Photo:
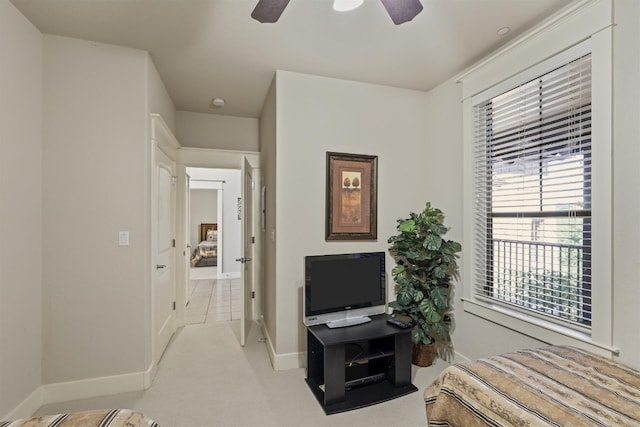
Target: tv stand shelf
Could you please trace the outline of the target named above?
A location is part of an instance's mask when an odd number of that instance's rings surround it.
[[[372,322],[338,329],[331,329],[323,325],[307,327],[307,376],[306,381],[327,415],[359,408],[389,400],[417,391],[416,387],[411,383],[411,344],[410,330],[397,328],[387,323],[388,314],[371,316]]]

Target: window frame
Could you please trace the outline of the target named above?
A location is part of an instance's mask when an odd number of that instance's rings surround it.
[[[521,310],[533,316],[540,316],[568,328],[590,334],[591,324],[591,125],[591,96],[585,104],[572,106],[578,110],[556,111],[548,117],[542,107],[554,94],[550,93],[560,80],[556,76],[546,80],[547,72],[506,91],[511,94],[506,100],[509,110],[502,104],[503,93],[474,105],[476,129],[480,129],[475,140],[476,187],[483,190],[482,203],[475,206],[474,217],[487,225],[474,236],[476,248],[484,245],[483,255],[484,264],[477,263],[474,294],[481,299]],[[559,177],[545,174],[551,160],[546,154],[548,149],[557,150],[561,143],[556,132],[574,132],[575,126],[587,133],[580,136],[576,146],[562,158],[568,160],[573,171],[576,160],[570,157],[580,153],[584,159],[582,177],[572,177],[570,192],[575,184],[583,188],[584,206],[570,209],[546,209],[546,200],[553,190],[546,185]],[[527,184],[528,190],[538,196],[528,200],[525,205],[501,207],[500,198],[512,198],[519,187],[500,190],[500,175],[495,171],[513,167],[512,163],[524,154],[525,158],[518,163],[525,162],[537,178]],[[554,297],[536,287],[531,288],[531,274],[535,275],[534,283],[540,280],[539,271],[532,259],[554,257],[554,252],[559,260],[555,270],[551,261],[552,270],[542,273],[543,281],[556,281],[575,273],[575,286],[566,290],[568,297],[580,294],[581,298],[574,301],[575,305],[556,295],[563,302],[559,304],[548,301]],[[540,240],[534,236],[538,229],[535,225],[542,223],[546,219],[560,221],[581,218],[582,243],[578,244],[556,241]],[[512,139],[523,130],[513,126],[512,120],[518,117],[517,106],[521,101],[537,105],[535,121],[526,122],[526,134],[539,132],[542,128],[553,127],[554,133],[549,135],[550,139],[540,140],[532,147],[529,142],[522,148],[520,138]],[[580,73],[588,60],[589,92],[591,88],[591,51],[583,52],[586,45],[571,51],[577,55],[550,72]],[[502,228],[508,222],[519,221],[530,222],[530,237],[516,237]],[[500,121],[510,118],[510,127],[501,129],[498,122],[498,132],[494,139],[494,109],[497,101]],[[576,267],[562,266],[563,252],[565,260],[575,259]],[[580,125],[583,115],[589,120],[584,128]],[[528,253],[528,260],[518,257],[519,247],[523,256]],[[523,87],[535,87],[535,91],[523,91]],[[550,312],[550,304],[557,310],[557,315]],[[559,232],[552,224],[549,233]],[[498,190],[498,198],[494,200],[494,190]],[[517,277],[530,277],[521,282]],[[497,189],[493,179],[498,179]],[[517,275],[505,272],[505,268]],[[486,272],[481,281],[482,271]],[[517,253],[513,258],[514,247]],[[570,74],[573,78],[578,74]],[[503,289],[501,283],[508,288]],[[562,127],[555,127],[559,123]]]
[[[612,115],[612,64],[611,31],[608,27],[575,45],[523,70],[513,76],[463,100],[464,146],[464,210],[465,244],[463,248],[463,269],[464,295],[462,299],[464,311],[547,343],[577,345],[601,352],[618,353],[612,342],[612,192],[612,155],[611,151]],[[517,309],[513,307],[507,307],[474,296],[474,267],[479,261],[474,254],[476,226],[473,219],[476,196],[474,186],[475,142],[474,133],[475,117],[474,106],[516,87],[589,52],[592,56],[592,220],[594,232],[592,236],[592,323],[590,332],[573,329]]]

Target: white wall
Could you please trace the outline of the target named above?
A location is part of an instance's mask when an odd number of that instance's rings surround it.
[[[147,83],[147,112],[160,114],[166,124],[175,136],[176,130],[176,111],[173,103],[149,54],[145,52],[146,59]]]
[[[192,253],[200,241],[200,223],[217,223],[218,203],[218,191],[206,189],[191,189],[190,194],[190,237],[189,235]]]
[[[305,255],[367,251],[387,251],[387,238],[395,233],[396,219],[423,208],[425,202],[442,193],[432,191],[456,172],[454,168],[436,181],[429,181],[431,174],[425,164],[429,156],[439,156],[442,141],[427,139],[429,127],[426,93],[356,82],[278,71],[276,79],[277,125],[275,160],[276,167],[265,174],[268,184],[274,172],[277,191],[274,198],[277,214],[275,228],[276,248],[275,273],[276,293],[275,297],[277,334],[274,348],[283,361],[275,363],[276,367],[293,365],[297,361],[297,353],[305,350],[305,331],[302,321],[301,297],[304,280],[303,260]],[[326,151],[378,155],[378,241],[325,241],[325,209]],[[390,282],[388,287],[390,298],[393,286]],[[387,257],[387,266],[391,267],[391,258]]]
[[[44,205],[43,237],[45,293],[43,379],[46,384],[143,372],[150,364],[150,258],[148,241],[150,236],[149,209],[149,114],[151,109],[171,115],[172,105],[160,88],[147,52],[74,39],[46,35],[44,46]],[[130,231],[130,247],[118,247],[117,233],[122,230]],[[167,124],[174,120],[167,116]]]
[[[297,352],[304,350],[301,323],[300,289],[303,283],[302,259],[305,254],[387,249],[386,239],[395,231],[395,219],[421,207],[427,199],[445,212],[450,237],[465,245],[471,243],[463,240],[462,159],[462,88],[452,79],[426,94],[286,72],[277,72],[274,99],[265,104],[261,125],[263,165],[267,187],[271,181],[276,187],[267,198],[278,213],[275,224],[276,244],[265,239],[267,251],[275,248],[276,260],[267,258],[265,285],[265,320],[268,337],[273,343],[274,367],[292,366]],[[619,360],[640,367],[640,339],[636,325],[640,324],[640,311],[635,309],[635,302],[640,301],[640,264],[637,257],[640,247],[640,229],[637,224],[640,213],[640,173],[637,168],[640,152],[637,142],[640,138],[640,4],[631,0],[615,1],[614,54],[614,210],[614,345],[621,350]],[[325,150],[379,155],[379,237],[377,242],[324,242]],[[540,346],[545,343],[464,312],[459,300],[469,279],[464,277],[454,290],[455,313],[454,346],[459,357],[475,358],[520,348]],[[555,26],[554,32],[572,31]],[[299,227],[293,218],[304,218]],[[528,56],[526,51],[515,56],[522,58]]]
[[[15,8],[9,1],[0,1],[0,243],[0,419],[11,412],[20,416],[36,408],[24,408],[12,411],[41,385],[42,362],[42,163],[42,35]]]
[[[263,317],[263,325],[266,331],[266,337],[268,341],[269,355],[273,357],[275,350],[274,346],[277,339],[276,314],[277,310],[276,297],[278,290],[276,283],[276,245],[275,240],[276,212],[276,196],[278,189],[276,185],[276,141],[277,137],[276,130],[277,125],[276,78],[274,77],[266,98],[261,114],[259,130],[261,150],[260,165],[262,172],[263,183],[265,187],[265,215],[266,223],[265,231],[261,230],[259,234],[262,239],[263,260],[261,282],[263,283],[262,292],[262,305],[261,310]],[[275,365],[274,360],[271,365]]]
[[[258,151],[258,119],[253,118],[235,117],[216,114],[209,114],[178,111],[176,115],[176,136],[183,147],[208,148],[242,151]]]

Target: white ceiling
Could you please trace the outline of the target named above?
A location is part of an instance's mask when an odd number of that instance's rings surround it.
[[[366,0],[363,6],[351,12],[333,12],[331,0],[292,0],[276,24],[261,24],[249,17],[258,0],[10,0],[41,32],[142,49],[149,52],[178,110],[248,117],[259,117],[268,88],[277,69],[420,90],[428,90],[464,69],[559,9],[569,4],[572,0],[421,0],[425,10],[412,21],[395,27],[379,0]],[[220,109],[208,108],[213,97],[226,98],[227,105]],[[505,25],[512,29],[506,36],[497,36],[496,31]]]

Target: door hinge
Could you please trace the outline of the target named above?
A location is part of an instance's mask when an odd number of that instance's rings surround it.
[[[174,300],[172,305],[173,307],[174,312],[176,309],[176,303]]]
[[[255,291],[252,291],[251,296],[252,299],[255,299]]]
[[[176,239],[173,239],[172,242],[172,247],[175,248],[176,246]]]
[[[255,244],[255,236],[252,236],[251,243],[254,244]]]

